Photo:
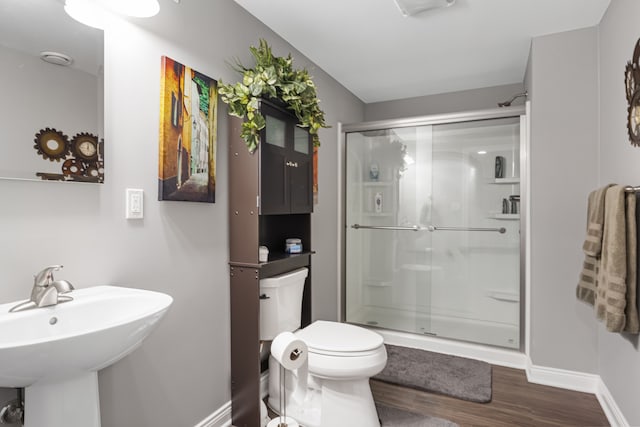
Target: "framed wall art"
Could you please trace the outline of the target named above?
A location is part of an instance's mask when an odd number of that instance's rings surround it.
[[[217,127],[217,81],[168,57],[163,56],[161,62],[161,86],[160,109],[158,200],[202,202],[215,203]]]

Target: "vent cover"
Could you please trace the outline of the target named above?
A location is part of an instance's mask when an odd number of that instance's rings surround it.
[[[63,66],[70,66],[73,62],[73,58],[67,55],[58,52],[48,51],[44,51],[40,53],[40,58],[44,61],[53,64]]]

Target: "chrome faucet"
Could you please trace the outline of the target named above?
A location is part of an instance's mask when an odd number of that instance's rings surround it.
[[[73,300],[73,298],[67,295],[62,295],[70,292],[75,289],[68,281],[62,280],[54,280],[53,272],[61,269],[63,265],[54,265],[45,268],[34,276],[34,283],[31,293],[30,300],[19,304],[10,309],[9,312],[15,312],[37,307],[46,307]]]

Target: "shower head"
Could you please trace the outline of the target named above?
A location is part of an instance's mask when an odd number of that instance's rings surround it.
[[[516,95],[508,101],[497,103],[498,107],[506,107],[511,106],[511,103],[516,99],[522,97],[526,97],[528,96],[528,92],[526,91],[522,93]]]

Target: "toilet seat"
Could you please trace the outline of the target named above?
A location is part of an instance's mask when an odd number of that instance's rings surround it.
[[[310,325],[296,332],[296,335],[306,343],[309,348],[321,353],[340,354],[346,355],[354,353],[370,351],[378,348],[383,344],[383,340],[382,336],[364,328],[345,323],[317,320]]]
[[[323,321],[317,321],[295,333],[298,338],[305,342],[308,348],[308,368],[310,373],[319,377],[333,379],[351,379],[371,377],[379,373],[386,364],[387,356],[382,337],[378,334],[360,327],[343,323]]]

